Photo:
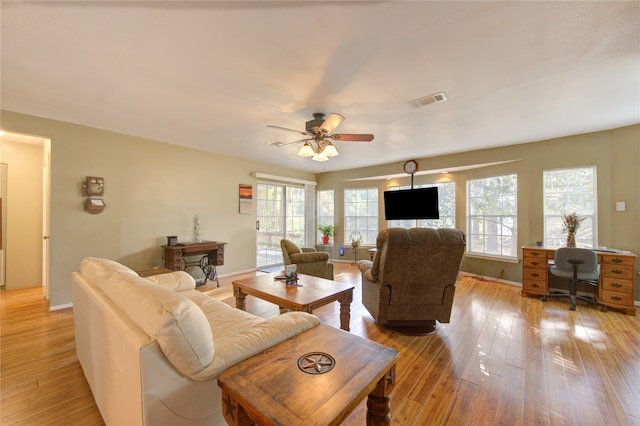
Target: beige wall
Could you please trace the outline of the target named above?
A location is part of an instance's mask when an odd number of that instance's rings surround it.
[[[10,112],[2,111],[2,126],[4,130],[43,136],[52,139],[51,253],[50,294],[52,307],[71,303],[69,276],[85,255],[115,259],[137,270],[161,263],[160,245],[165,243],[167,235],[178,235],[182,241],[192,237],[191,225],[195,213],[200,216],[202,238],[229,242],[225,252],[225,265],[218,270],[223,274],[255,268],[255,216],[238,214],[238,183],[256,184],[251,174],[258,172],[314,181],[315,175],[176,146],[155,141]],[[599,198],[598,203],[599,245],[640,252],[640,124],[614,130],[507,147],[418,159],[420,170],[442,169],[510,160],[505,164],[451,173],[416,177],[415,183],[432,182],[441,179],[454,180],[457,185],[457,222],[459,229],[465,230],[466,179],[517,172],[519,181],[519,214],[518,233],[519,245],[529,244],[542,238],[542,171],[546,169],[587,165],[597,165]],[[318,189],[335,189],[337,226],[336,245],[342,245],[342,195],[344,187],[371,186],[369,181],[347,181],[351,179],[399,173],[403,170],[402,162],[318,175]],[[83,212],[79,185],[86,174],[105,177],[105,212],[96,216]],[[521,265],[488,260],[466,258],[462,269],[474,273],[521,282]],[[391,184],[409,184],[409,177],[393,181],[380,180],[374,183],[381,191]],[[615,212],[615,201],[626,201],[626,212]],[[387,224],[381,219],[380,230]],[[366,250],[359,257],[366,258]],[[636,301],[640,295],[636,288]]]
[[[111,258],[137,270],[161,264],[161,245],[166,243],[166,235],[177,235],[181,241],[191,240],[193,219],[197,213],[201,219],[201,238],[226,242],[224,266],[217,269],[220,274],[255,269],[255,214],[239,214],[238,184],[256,184],[251,173],[258,172],[313,181],[316,175],[263,164],[101,130],[6,111],[2,111],[2,130],[41,136],[51,139],[50,305],[54,308],[71,302],[70,275],[77,267],[84,256]],[[105,177],[104,201],[107,207],[103,213],[96,215],[85,213],[82,206],[81,183],[86,175]]]
[[[597,169],[598,203],[598,229],[599,245],[640,253],[640,124],[618,129],[505,147],[426,158],[418,158],[419,170],[443,170],[480,164],[507,162],[499,165],[469,169],[464,171],[414,177],[414,184],[430,183],[442,180],[456,181],[457,227],[466,232],[466,180],[510,173],[518,173],[518,246],[532,243],[543,238],[542,172],[547,169],[595,165]],[[384,179],[352,181],[369,177],[401,173],[403,162],[351,170],[321,174],[318,178],[318,190],[335,189],[336,245],[343,245],[343,192],[345,188],[378,186],[382,200],[382,192],[389,186],[410,184],[409,176],[388,181]],[[521,264],[467,257],[463,262],[463,271],[521,282]],[[626,212],[615,212],[616,201],[626,201]],[[382,204],[379,213],[379,229],[386,227]],[[636,300],[640,300],[640,291],[636,274]],[[359,256],[366,257],[366,251]]]
[[[7,290],[42,285],[42,241],[43,233],[42,229],[43,209],[43,159],[44,149],[42,145],[24,143],[2,140],[0,144],[0,162],[7,164],[7,199],[2,201],[6,204],[7,219],[6,238],[6,269],[5,282]]]

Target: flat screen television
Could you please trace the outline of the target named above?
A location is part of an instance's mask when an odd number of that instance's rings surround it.
[[[423,188],[406,190],[386,191],[384,193],[385,216],[387,220],[422,219],[439,219],[438,192],[438,187]]]

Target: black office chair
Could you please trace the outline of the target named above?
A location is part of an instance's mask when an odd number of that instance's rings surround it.
[[[554,264],[549,267],[549,272],[556,276],[569,279],[569,293],[550,293],[541,298],[546,301],[546,297],[569,297],[571,301],[569,309],[576,310],[576,299],[583,300],[593,304],[600,305],[598,301],[597,290],[600,272],[600,267],[596,253],[593,250],[580,248],[558,248],[555,253]],[[577,284],[584,283],[593,287],[593,297],[577,295]]]

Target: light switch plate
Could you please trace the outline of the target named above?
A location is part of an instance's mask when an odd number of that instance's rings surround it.
[[[626,207],[626,203],[624,202],[616,202],[616,211],[625,211]]]

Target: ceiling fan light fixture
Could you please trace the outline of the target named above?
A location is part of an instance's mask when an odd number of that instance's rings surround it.
[[[322,162],[327,161],[328,159],[327,155],[322,151],[321,152],[314,154],[312,159],[315,161]]]
[[[338,151],[334,145],[330,142],[325,146],[325,147],[322,152],[328,157],[331,157],[339,155]]]
[[[305,142],[304,144],[299,151],[297,155],[299,156],[306,157],[314,156],[314,154],[315,154],[313,149],[308,142]]]

